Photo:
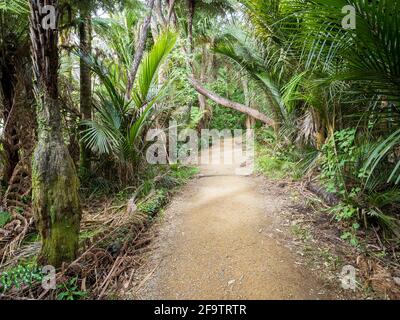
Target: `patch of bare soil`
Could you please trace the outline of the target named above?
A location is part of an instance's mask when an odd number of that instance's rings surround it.
[[[253,176],[238,176],[234,174],[234,166],[210,165],[202,167],[202,174],[183,188],[166,210],[161,220],[154,228],[158,235],[152,245],[152,249],[146,264],[135,277],[134,286],[127,292],[127,297],[133,299],[335,299],[340,298],[339,281],[327,282],[306,264],[302,255],[295,251],[294,239],[284,213],[293,203],[286,184],[266,184],[265,178]]]

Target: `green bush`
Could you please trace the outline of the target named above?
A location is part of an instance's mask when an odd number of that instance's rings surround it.
[[[355,143],[355,139],[356,129],[346,129],[344,130],[338,131],[333,134],[322,148],[321,172],[320,177],[326,186],[328,191],[337,193],[343,197],[348,197],[349,193],[347,187],[345,178],[348,173],[354,172],[354,163],[356,162]]]
[[[286,150],[281,151],[276,145],[274,147],[272,144],[264,145],[256,144],[256,171],[257,171],[271,178],[276,180],[286,178],[290,178],[296,180],[301,178],[303,173],[302,166],[300,166],[298,155],[296,153],[294,147],[286,147]]]
[[[12,217],[10,213],[9,212],[1,211],[0,212],[0,227],[4,227],[5,225],[11,221]]]
[[[378,223],[386,230],[393,234],[400,236],[400,224],[396,215],[400,207],[400,191],[397,186],[393,186],[387,183],[387,178],[388,172],[383,170],[368,181],[364,166],[365,161],[368,157],[371,145],[368,140],[357,137],[356,129],[352,128],[338,131],[333,134],[322,148],[322,156],[320,161],[321,167],[321,172],[320,176],[321,180],[329,192],[337,193],[341,197],[341,202],[330,210],[336,219],[348,227],[349,231],[344,234],[344,239],[349,240],[354,246],[356,242],[356,233],[359,227],[354,228],[354,225],[358,226],[362,224],[366,227],[371,223]]]
[[[163,206],[167,203],[168,195],[167,191],[163,189],[155,191],[155,194],[145,201],[138,206],[139,211],[143,212],[147,215],[149,219],[151,219],[160,211]]]
[[[215,106],[213,109],[213,113],[212,118],[210,124],[210,129],[214,129],[221,130],[227,129],[231,130],[238,129],[244,129],[245,125],[246,115],[237,111],[229,109],[225,107]]]
[[[24,286],[30,287],[34,284],[42,281],[44,275],[42,272],[40,267],[33,263],[29,263],[27,264],[21,264],[14,267],[0,274],[0,293],[6,293],[10,289],[14,287],[18,289]]]
[[[58,285],[57,287],[60,291],[57,296],[58,301],[59,300],[79,300],[84,298],[88,295],[86,291],[81,291],[78,287],[78,279],[77,277],[73,277],[67,281]]]

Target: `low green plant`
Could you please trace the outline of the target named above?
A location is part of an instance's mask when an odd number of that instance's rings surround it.
[[[142,203],[137,206],[139,210],[147,215],[149,219],[152,219],[160,210],[166,203],[168,198],[168,194],[166,190],[162,189],[155,191],[154,195]]]
[[[74,278],[71,278],[67,281],[58,285],[57,287],[60,291],[57,296],[58,301],[59,300],[78,300],[83,299],[88,296],[87,295],[87,291],[83,291],[78,288],[78,278],[76,277],[72,277]]]
[[[293,147],[287,149],[286,153],[278,149],[273,149],[268,146],[258,144],[256,148],[256,170],[261,173],[273,179],[277,180],[285,178],[290,178],[295,180],[300,179],[303,173],[301,167],[298,162],[293,161],[294,156],[292,159],[290,153],[294,150]]]
[[[138,210],[147,215],[149,219],[152,219],[167,203],[172,190],[173,190],[177,187],[186,183],[195,175],[199,172],[199,168],[187,166],[182,166],[178,164],[174,164],[169,166],[169,170],[159,179],[149,178],[143,182],[138,195],[142,198],[150,195],[149,198],[138,205]],[[151,195],[152,189],[154,194]]]
[[[321,172],[320,177],[328,192],[334,193],[340,196],[342,202],[332,208],[329,212],[333,213],[336,220],[346,222],[347,224],[360,219],[359,213],[360,203],[362,178],[360,174],[361,170],[358,166],[358,158],[356,142],[356,129],[351,128],[337,131],[330,137],[322,148]],[[346,239],[350,239],[352,243],[355,243],[354,237],[349,236],[354,233],[350,232],[346,234]]]
[[[348,241],[351,245],[357,247],[359,243],[357,236],[357,231],[360,227],[361,226],[357,223],[353,223],[349,231],[344,232],[341,236],[341,239]]]
[[[184,184],[185,183],[191,178],[200,172],[199,168],[195,167],[183,166],[180,166],[176,167],[171,167],[171,171],[170,176],[177,179],[180,183],[180,184]]]
[[[348,221],[356,217],[357,213],[357,208],[356,208],[350,204],[347,204],[342,202],[329,209],[330,213],[332,213],[337,221]]]
[[[24,264],[20,264],[7,270],[0,274],[0,292],[5,293],[9,290],[14,287],[18,289],[24,286],[30,287],[34,284],[43,280],[44,275],[41,270],[41,269],[37,264],[33,263],[28,263]]]
[[[4,227],[5,225],[11,221],[12,217],[10,213],[5,211],[0,211],[0,227]]]
[[[333,213],[336,220],[343,222],[350,229],[342,236],[353,245],[357,245],[354,225],[363,224],[365,228],[371,223],[378,223],[385,229],[398,236],[400,235],[400,223],[396,218],[396,214],[400,206],[400,193],[398,187],[387,184],[387,172],[383,171],[378,175],[373,176],[366,174],[365,167],[365,162],[370,151],[371,145],[366,139],[359,137],[357,138],[356,129],[352,128],[338,131],[333,134],[322,148],[321,167],[321,172],[320,177],[327,190],[340,196],[341,202],[329,211]]]
[[[322,151],[321,172],[320,177],[329,192],[336,193],[343,197],[348,197],[348,191],[346,187],[345,174],[349,171],[356,160],[355,153],[356,148],[354,144],[356,131],[355,129],[345,129],[334,133],[322,147]]]

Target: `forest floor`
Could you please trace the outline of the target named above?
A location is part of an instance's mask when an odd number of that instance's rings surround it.
[[[282,175],[278,169],[273,172],[262,170],[263,153],[257,150],[256,171],[249,175],[236,175],[236,169],[245,169],[244,162],[228,165],[200,165],[199,169],[192,167],[172,167],[154,179],[152,190],[144,199],[139,199],[137,205],[127,198],[125,193],[97,198],[87,198],[81,228],[81,253],[74,263],[64,266],[57,274],[58,290],[42,290],[39,282],[29,285],[10,287],[3,299],[60,299],[62,295],[75,298],[115,299],[400,299],[400,270],[398,260],[392,259],[379,239],[360,234],[358,246],[352,245],[341,236],[345,230],[329,213],[330,207],[307,189],[304,179],[298,181],[291,175]],[[28,264],[36,258],[40,245],[36,235],[32,241],[27,241],[17,249],[3,267],[13,274],[20,274],[20,268],[32,272]],[[355,289],[342,289],[342,273],[344,267],[354,270]]]
[[[289,184],[276,181],[272,182],[264,177],[255,175],[245,176],[235,175],[235,165],[203,165],[199,176],[187,184],[173,200],[164,212],[158,223],[152,227],[157,235],[144,267],[136,280],[137,285],[127,292],[127,298],[136,299],[341,299],[343,295],[338,278],[324,271],[325,277],[316,276],[319,269],[319,263],[327,263],[322,259],[308,267],[292,233],[295,219],[295,203]]]

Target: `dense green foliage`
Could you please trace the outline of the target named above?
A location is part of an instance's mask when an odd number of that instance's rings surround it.
[[[305,177],[316,182],[340,201],[325,213],[346,229],[341,238],[359,247],[358,236],[372,231],[382,237],[383,242],[398,245],[400,241],[400,3],[396,0],[312,0],[224,0],[176,1],[175,7],[169,8],[162,0],[157,10],[149,10],[144,0],[110,1],[56,1],[62,6],[57,47],[60,55],[60,68],[58,72],[59,103],[61,116],[59,132],[76,167],[80,166],[79,145],[90,149],[90,166],[81,171],[81,193],[84,198],[102,194],[123,195],[124,200],[139,199],[138,210],[152,220],[166,204],[171,191],[197,173],[195,169],[172,164],[169,168],[149,165],[145,158],[150,143],[145,138],[150,129],[155,128],[166,131],[173,119],[180,130],[225,129],[244,129],[253,125],[257,130],[257,170],[276,180],[300,180]],[[13,177],[13,172],[23,169],[23,178],[33,179],[33,195],[38,196],[37,189],[46,184],[37,182],[46,174],[31,169],[32,147],[37,144],[36,127],[26,128],[17,121],[22,113],[29,116],[34,109],[32,63],[29,55],[28,6],[24,0],[0,2],[0,135],[1,196],[0,209],[0,228],[4,229],[15,219],[28,213],[31,200],[31,185]],[[207,90],[236,104],[257,110],[274,122],[273,128],[268,128],[259,121],[253,123],[248,114],[221,105],[198,94],[190,82],[195,77]],[[89,120],[79,108],[81,80],[77,73],[81,62],[90,69],[92,100]],[[148,14],[152,15],[144,51],[132,89],[128,89],[142,28]],[[82,12],[89,14],[92,46],[86,53],[76,40]],[[59,299],[75,299],[85,297],[74,281],[64,283]],[[356,13],[355,28],[347,29],[342,26],[345,5],[353,5]],[[54,206],[43,196],[35,211]],[[11,275],[16,283],[23,281],[25,274],[20,269]],[[32,146],[22,147],[24,136],[32,136]],[[50,185],[56,195],[61,197],[64,188]],[[66,230],[51,230],[62,239]],[[74,179],[66,179],[77,189],[79,183]],[[6,197],[17,196],[9,206]],[[22,191],[12,184],[19,181]],[[80,205],[76,196],[75,207]]]
[[[271,79],[264,84],[281,109],[276,108],[275,119],[279,118],[281,126],[277,143],[286,146],[292,144],[299,150],[310,150],[315,160],[300,154],[299,159],[306,163],[309,170],[320,170],[319,178],[329,191],[338,195],[343,202],[332,210],[339,221],[347,220],[353,231],[361,225],[367,228],[377,222],[392,234],[399,234],[398,198],[397,171],[400,167],[398,153],[398,134],[399,72],[398,63],[399,51],[396,44],[399,40],[399,4],[395,1],[305,1],[287,0],[263,1],[247,0],[242,2],[252,23],[253,29],[241,28],[247,37],[242,36],[237,32],[230,32],[218,47],[218,51],[237,61],[255,78]],[[344,29],[341,24],[345,15],[341,9],[348,4],[354,5],[356,14],[356,25],[354,29]]]

